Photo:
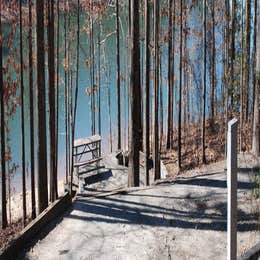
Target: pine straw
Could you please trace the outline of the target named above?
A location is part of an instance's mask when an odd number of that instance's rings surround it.
[[[16,222],[11,224],[5,229],[0,229],[0,250],[1,250],[8,245],[8,243],[12,241],[16,236],[23,228],[22,220],[20,220]]]
[[[166,166],[168,172],[170,177],[180,176],[188,171],[198,167],[202,167],[202,143],[201,124],[194,124],[182,129],[182,170],[183,171],[179,172],[178,163],[178,146],[177,129],[174,129],[173,140],[173,150],[166,150],[165,145],[162,150],[161,158]],[[216,118],[214,125],[210,125],[210,121],[206,121],[205,143],[206,163],[208,164],[224,160],[225,156],[225,137],[226,129],[224,118]],[[242,151],[250,151],[251,147],[251,139],[252,133],[251,122],[244,125]],[[240,146],[240,129],[238,129],[238,150]]]

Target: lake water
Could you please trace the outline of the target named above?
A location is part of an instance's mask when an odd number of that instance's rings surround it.
[[[101,113],[103,148],[103,152],[110,151],[109,139],[108,89],[110,90],[111,98],[111,112],[113,144],[113,149],[116,149],[117,143],[117,124],[116,57],[115,22],[115,17],[113,14],[113,8],[109,8],[102,20],[101,33],[101,89]],[[190,105],[191,113],[194,119],[198,118],[199,113],[201,106],[201,98],[200,94],[202,73],[202,43],[199,37],[193,37],[193,35],[202,35],[201,11],[197,8],[194,8],[189,17],[188,24],[191,34],[187,38],[187,43],[189,54],[189,70],[191,71],[190,82]],[[75,138],[77,138],[91,135],[91,124],[90,97],[86,95],[86,88],[90,88],[90,69],[85,66],[87,58],[89,60],[89,34],[83,29],[81,29],[80,42],[79,96],[77,113]],[[126,11],[127,7],[123,7],[126,9],[120,9],[120,22],[121,72],[123,79],[121,84],[122,118],[122,140],[123,148],[127,148],[128,132],[128,85],[129,81],[128,68],[129,56],[127,38],[128,26],[128,15]],[[61,64],[59,73],[60,77],[59,116],[59,177],[64,179],[65,173],[65,146],[64,101],[64,71]],[[21,131],[20,108],[18,108],[12,118],[9,118],[10,138],[10,144],[12,152],[12,162],[21,166]],[[29,97],[28,68],[25,71],[25,95],[26,157],[28,176],[28,189],[30,184],[29,178],[30,174],[30,165],[29,110]],[[161,81],[163,93],[163,106],[164,128],[166,130],[165,124],[167,117],[166,111],[167,99],[167,64],[168,49],[167,42],[162,42],[161,53],[162,51]],[[218,101],[220,95],[222,71],[221,59],[222,52],[221,43],[222,45],[221,26],[217,26],[216,31],[217,65],[216,69],[217,81],[217,89],[216,94]],[[3,25],[4,39],[4,58],[5,60],[9,52],[15,54],[15,49],[19,50],[19,31],[17,26],[14,40],[10,50],[6,46],[8,36],[11,30],[11,26],[7,24]],[[75,88],[76,30],[76,17],[72,15],[71,22],[72,28],[71,32],[74,38],[70,44],[70,49],[73,59],[73,93]],[[179,29],[176,27],[175,52],[175,93],[177,93],[178,78],[179,58],[178,53]],[[63,15],[61,15],[60,28],[60,62],[62,63],[64,55],[64,40]],[[27,38],[28,32],[28,28],[24,27],[24,55],[26,65],[28,61],[28,43]],[[18,191],[20,186],[21,167],[15,171],[15,177],[12,182]],[[162,18],[161,35],[167,35],[168,25],[166,17]],[[96,67],[98,62],[97,47],[97,23],[95,23],[95,34],[94,38],[96,51],[95,56],[95,61]],[[88,23],[88,19],[85,13],[81,13],[81,28],[83,28],[85,23]],[[175,124],[177,121],[177,105],[175,108]],[[17,73],[11,72],[12,77],[15,78],[19,76]],[[18,58],[15,62],[19,63],[19,55],[13,55]],[[20,92],[19,87],[16,94],[19,98]],[[141,30],[141,39],[143,40],[143,32]],[[141,50],[141,59],[143,54],[143,47]],[[209,97],[209,87],[206,95]],[[144,67],[144,58],[141,66]],[[141,15],[141,23],[143,23],[143,18]],[[46,78],[46,91],[48,83]],[[208,110],[209,101],[207,104],[207,112]],[[143,46],[142,40],[140,45]],[[177,94],[175,98],[177,102]]]

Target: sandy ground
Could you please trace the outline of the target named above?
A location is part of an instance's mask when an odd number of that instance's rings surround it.
[[[191,173],[185,176],[147,188],[143,187],[126,192],[113,194],[105,193],[101,195],[96,193],[90,194],[90,189],[95,190],[102,187],[107,190],[116,189],[116,186],[109,186],[110,177],[114,181],[120,177],[125,180],[126,171],[112,170],[112,175],[98,184],[94,182],[87,185],[86,193],[78,195],[71,209],[67,212],[55,223],[49,227],[39,236],[40,240],[34,242],[30,249],[22,254],[19,258],[36,259],[179,259],[226,259],[226,174],[223,170],[225,164],[223,162],[212,166],[208,166],[208,174],[203,170]],[[258,215],[260,203],[253,198],[252,193],[253,185],[252,181],[257,171],[248,168],[249,162],[252,167],[254,163],[249,157],[239,157],[239,175],[238,205],[239,209],[238,228],[238,255],[260,241],[259,222]]]
[[[18,221],[22,218],[23,214],[23,202],[22,193],[19,192],[11,195],[11,201],[7,200],[8,219],[8,223],[13,223]],[[27,214],[29,218],[30,218],[32,210],[31,203],[31,190],[27,190],[26,195],[26,204]],[[64,181],[60,180],[58,183],[58,189],[59,195],[65,194],[64,193]],[[38,192],[38,188],[35,189],[36,202],[36,206],[37,208]],[[10,222],[9,206],[11,209],[11,220]],[[0,215],[1,213],[1,207],[0,209]],[[0,220],[0,225],[1,223],[1,218]]]

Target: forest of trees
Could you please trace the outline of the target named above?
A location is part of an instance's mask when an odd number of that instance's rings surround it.
[[[65,170],[66,183],[73,183],[73,174],[72,145],[77,127],[78,97],[86,94],[80,92],[80,70],[88,71],[88,76],[84,80],[89,82],[90,87],[86,90],[90,103],[91,120],[84,123],[90,126],[92,135],[97,134],[102,135],[102,122],[105,117],[109,118],[107,127],[110,144],[109,150],[123,150],[123,143],[127,143],[126,148],[129,152],[129,186],[139,186],[139,171],[140,151],[145,153],[146,184],[149,185],[150,159],[153,158],[154,179],[160,179],[160,160],[164,159],[165,154],[170,154],[179,173],[189,168],[187,164],[193,167],[225,157],[225,143],[227,123],[231,117],[239,118],[239,150],[252,152],[255,156],[259,156],[259,95],[260,73],[260,23],[257,0],[216,0],[152,0],[131,0],[127,1],[83,0],[72,1],[60,0],[23,0],[18,1],[0,1],[0,89],[1,111],[1,197],[2,229],[8,227],[8,210],[7,203],[10,199],[9,176],[17,172],[21,173],[22,181],[23,226],[58,198],[59,143],[63,137],[59,137],[59,117],[64,118],[65,157],[63,162]],[[19,165],[12,163],[9,124],[12,117],[19,112],[20,123],[21,156]],[[113,19],[114,30],[102,37],[103,19]],[[103,46],[108,37],[113,37],[115,47],[111,50]],[[106,60],[113,50],[115,68]],[[4,36],[4,24],[11,24],[9,34]],[[116,91],[113,91],[108,82],[115,77]],[[82,68],[80,53],[85,53],[87,57]],[[88,42],[82,43],[82,34],[87,32]],[[29,133],[30,147],[26,146],[25,135]],[[212,158],[211,152],[216,149],[220,156]],[[26,193],[29,188],[31,203],[27,201]],[[112,140],[113,127],[118,138]],[[111,105],[116,101],[116,111],[112,111]],[[106,107],[107,114],[102,114],[101,107]],[[28,173],[30,177],[30,187],[26,182]],[[29,103],[23,100],[28,93]],[[29,127],[26,127],[26,118],[29,118]],[[28,202],[31,207],[31,212],[27,211]],[[112,113],[116,113],[116,119],[112,118]],[[127,125],[122,124],[128,119]]]

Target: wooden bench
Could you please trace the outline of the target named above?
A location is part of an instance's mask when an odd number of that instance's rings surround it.
[[[73,164],[75,172],[76,173],[78,177],[83,174],[103,168],[104,168],[104,166],[100,166],[100,162],[102,161],[101,150],[101,136],[99,135],[95,135],[93,136],[87,137],[75,140],[73,146]]]

